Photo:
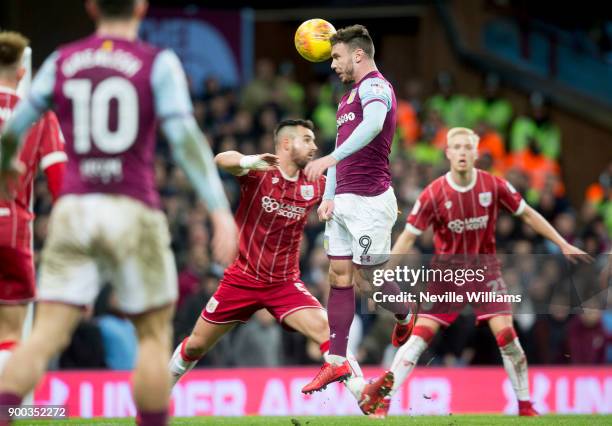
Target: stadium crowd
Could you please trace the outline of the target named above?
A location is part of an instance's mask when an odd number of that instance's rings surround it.
[[[596,267],[602,270],[609,261],[612,243],[612,163],[586,191],[584,205],[573,209],[565,196],[560,160],[562,136],[558,126],[549,119],[547,101],[538,93],[530,94],[530,113],[518,117],[512,104],[499,95],[500,81],[493,75],[484,77],[482,91],[474,97],[455,92],[451,74],[439,73],[434,91],[425,90],[423,81],[394,82],[398,99],[398,128],[391,159],[394,187],[400,210],[394,233],[401,231],[405,219],[423,187],[448,169],[443,151],[447,128],[459,125],[474,128],[481,137],[479,167],[506,177],[543,216],[568,240],[596,257]],[[530,364],[591,364],[612,363],[612,310],[601,307],[612,306],[611,292],[600,291],[600,304],[580,312],[571,308],[571,289],[562,283],[563,263],[555,260],[556,246],[546,243],[510,215],[502,215],[497,226],[498,251],[504,254],[536,255],[528,266],[506,270],[504,277],[511,289],[523,293],[523,301],[517,308],[517,328]],[[303,86],[294,79],[291,64],[283,64],[277,69],[269,60],[258,61],[255,79],[240,90],[223,89],[213,77],[205,82],[205,96],[194,99],[195,115],[216,153],[234,149],[246,154],[274,152],[273,130],[281,117],[309,117],[315,123],[319,153],[331,152],[335,139],[337,102],[344,89],[334,77],[320,79]],[[175,342],[180,342],[189,332],[209,297],[213,294],[224,270],[210,260],[206,207],[197,201],[184,174],[175,166],[166,145],[161,144],[156,159],[156,177],[172,236],[172,245],[178,262],[180,296],[175,317]],[[304,340],[303,336],[283,330],[266,311],[258,311],[253,321],[237,327],[198,364],[211,367],[297,365],[320,362],[319,347]],[[133,326],[117,311],[113,292],[108,286],[78,330],[70,346],[57,361],[57,368],[132,369],[137,349]],[[466,310],[457,322],[438,336],[421,362],[442,365],[497,364],[500,356],[493,337],[481,327],[474,327],[474,315]],[[372,316],[362,304],[351,329],[350,347],[363,364],[389,364],[394,354],[389,337],[395,319],[384,311]],[[326,305],[328,261],[322,243],[324,226],[312,212],[306,229],[301,256],[302,276],[310,291]],[[38,254],[44,242],[51,203],[46,187],[40,180],[35,187],[35,247]],[[233,206],[238,203],[239,189],[232,175],[221,175]],[[417,249],[423,253],[432,253],[432,230],[421,235]],[[605,277],[591,284],[606,289]]]

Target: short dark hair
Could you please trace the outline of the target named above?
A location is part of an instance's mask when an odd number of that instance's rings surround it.
[[[284,127],[301,126],[314,131],[314,125],[311,120],[301,119],[285,119],[280,121],[276,128],[274,132],[275,138]]]
[[[0,68],[14,67],[22,57],[25,49],[29,45],[29,40],[18,32],[2,31],[0,34]]]
[[[340,29],[329,38],[332,46],[339,43],[345,43],[353,50],[359,48],[363,50],[369,58],[373,58],[375,51],[373,41],[367,29],[362,25],[357,24]]]
[[[138,0],[95,0],[98,7],[102,16],[106,18],[120,18],[118,19],[128,18],[132,17],[137,1]]]

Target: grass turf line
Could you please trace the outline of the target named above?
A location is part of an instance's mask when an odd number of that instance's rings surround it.
[[[450,426],[474,425],[478,426],[501,425],[552,425],[556,426],[567,425],[585,425],[589,426],[602,425],[612,425],[612,415],[546,415],[536,418],[525,418],[514,416],[492,415],[452,415],[448,416],[391,416],[384,420],[371,419],[364,416],[256,416],[234,417],[182,417],[172,418],[171,426],[209,425],[282,426],[318,426],[373,425]],[[17,426],[51,426],[62,425],[73,426],[80,425],[113,426],[134,425],[134,418],[108,419],[87,419],[76,418],[62,420],[58,419],[48,420],[29,419],[19,420],[13,423]]]

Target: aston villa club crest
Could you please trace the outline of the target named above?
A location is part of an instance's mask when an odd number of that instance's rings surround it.
[[[304,199],[308,201],[314,198],[314,186],[312,185],[301,185],[300,190],[301,195]]]
[[[351,104],[354,100],[357,93],[357,89],[353,89],[350,94],[347,100],[346,104]]]
[[[479,202],[482,207],[488,207],[491,205],[492,199],[491,192],[482,192],[484,193],[479,193]]]

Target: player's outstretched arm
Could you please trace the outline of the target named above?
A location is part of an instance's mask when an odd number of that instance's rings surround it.
[[[523,221],[530,226],[540,235],[556,244],[567,259],[572,263],[576,263],[577,259],[591,263],[593,260],[589,255],[580,249],[568,243],[541,214],[531,207],[527,205],[520,216]]]
[[[220,168],[235,176],[240,176],[246,174],[249,170],[268,171],[275,169],[279,166],[279,160],[277,155],[267,153],[256,155],[244,155],[236,151],[228,151],[217,154],[214,160],[216,165]]]

